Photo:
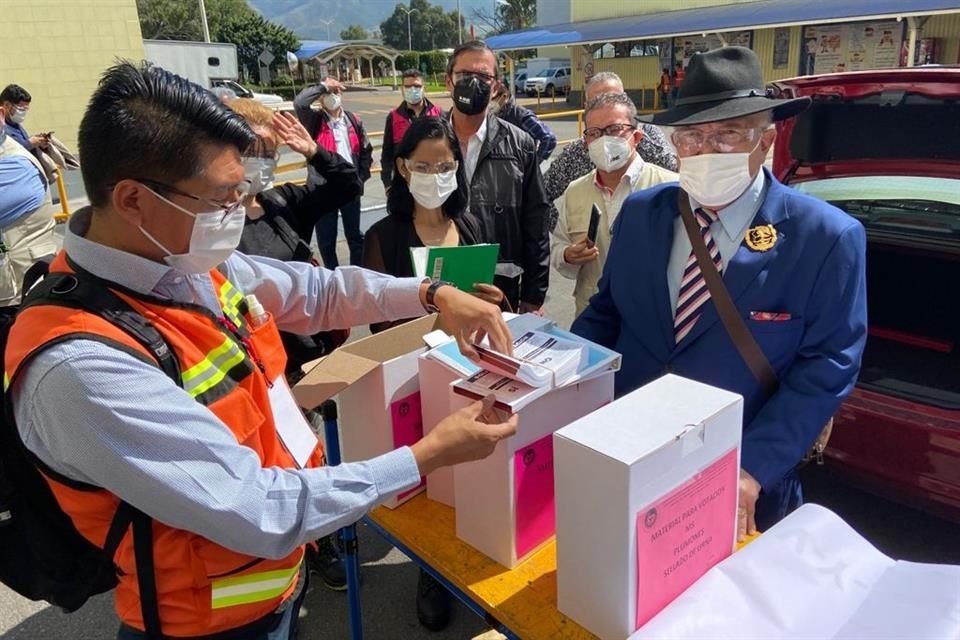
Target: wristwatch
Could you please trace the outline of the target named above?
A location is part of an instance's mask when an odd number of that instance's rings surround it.
[[[440,280],[432,280],[426,291],[425,300],[425,309],[430,313],[437,313],[441,310],[439,308],[435,303],[435,295],[438,289],[444,286],[456,286],[449,282]]]

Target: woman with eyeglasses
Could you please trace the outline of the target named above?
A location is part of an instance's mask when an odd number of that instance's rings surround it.
[[[396,148],[394,156],[395,170],[387,202],[388,216],[375,224],[366,232],[363,255],[363,267],[398,277],[415,276],[409,248],[429,246],[464,246],[482,242],[480,229],[471,217],[464,215],[468,202],[468,186],[465,176],[460,148],[449,123],[440,118],[428,117],[414,121]],[[503,292],[493,285],[477,283],[473,294],[491,303],[501,305],[504,300]],[[371,326],[371,331],[377,332],[399,323],[384,323]]]

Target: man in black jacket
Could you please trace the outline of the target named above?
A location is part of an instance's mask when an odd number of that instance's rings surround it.
[[[522,312],[538,311],[543,306],[549,281],[549,210],[540,170],[536,144],[529,134],[487,112],[491,95],[498,84],[498,68],[495,55],[483,41],[470,41],[458,46],[448,62],[446,82],[454,101],[451,119],[463,153],[467,179],[470,183],[470,212],[480,225],[483,242],[500,243],[498,274],[495,282],[514,308]]]
[[[297,95],[294,101],[294,108],[298,118],[313,139],[322,148],[339,155],[353,164],[362,183],[369,179],[373,149],[360,118],[342,107],[341,98],[344,86],[330,77],[315,86],[306,88]],[[360,199],[359,195],[339,209],[348,243],[351,264],[360,265],[362,256],[363,236],[360,230]],[[336,268],[339,264],[336,252],[338,229],[336,215],[320,215],[316,225],[317,240],[324,266],[331,269]],[[308,165],[308,184],[323,184],[323,179],[313,166]],[[315,111],[312,106],[319,99],[323,108]],[[303,237],[305,241],[310,242],[310,231]],[[327,208],[335,214],[336,210]]]

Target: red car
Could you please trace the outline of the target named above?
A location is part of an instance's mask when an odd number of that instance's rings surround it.
[[[796,119],[779,124],[773,167],[778,178],[792,187],[830,202],[860,220],[867,231],[868,338],[857,388],[838,413],[833,436],[826,453],[831,467],[861,488],[960,523],[960,68],[927,67],[800,77],[771,84],[776,97],[811,96],[814,104]]]

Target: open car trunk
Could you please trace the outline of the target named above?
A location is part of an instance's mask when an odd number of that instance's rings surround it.
[[[947,409],[960,409],[960,218],[960,73],[955,69],[907,69],[813,76],[781,81],[771,86],[779,97],[811,96],[811,107],[792,120],[778,124],[779,136],[773,164],[777,175],[793,187],[839,207],[862,222],[867,231],[867,277],[869,334],[858,385],[873,391]]]
[[[938,256],[869,241],[867,260],[869,332],[859,384],[867,389],[949,409],[960,409],[960,324],[956,312],[960,304],[960,259],[956,256]]]

